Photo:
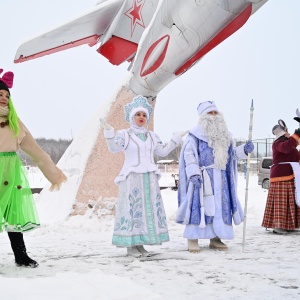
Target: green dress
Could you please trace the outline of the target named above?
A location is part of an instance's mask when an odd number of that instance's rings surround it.
[[[0,152],[0,228],[0,232],[5,230],[11,232],[23,232],[32,230],[40,226],[40,223],[37,212],[34,199],[28,181],[25,168],[16,152]]]

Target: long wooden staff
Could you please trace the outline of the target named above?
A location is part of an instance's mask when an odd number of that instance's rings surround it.
[[[247,160],[246,180],[245,197],[244,216],[243,230],[243,234],[242,251],[244,252],[245,243],[246,231],[247,213],[248,195],[248,191],[250,164],[250,159],[251,153],[248,153]],[[253,120],[253,113],[254,109],[253,102],[253,98],[251,102],[250,113],[249,131],[248,136],[248,141],[252,140],[252,136]]]

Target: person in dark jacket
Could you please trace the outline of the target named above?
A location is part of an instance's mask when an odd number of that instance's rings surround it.
[[[300,227],[300,199],[297,195],[295,187],[299,185],[300,189],[300,170],[299,161],[300,157],[299,152],[296,147],[299,145],[300,129],[295,130],[294,134],[290,135],[284,122],[280,122],[272,128],[272,132],[276,137],[272,147],[273,164],[270,171],[270,185],[263,219],[262,226],[268,228],[273,228],[273,232],[277,234],[287,234],[288,232]]]

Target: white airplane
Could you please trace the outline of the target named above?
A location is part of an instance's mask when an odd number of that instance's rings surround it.
[[[265,4],[268,0],[107,0],[100,3],[82,15],[26,42],[18,48],[14,62],[19,63],[85,44],[96,47],[97,52],[107,58],[112,65],[119,65],[125,62],[130,62],[128,69],[129,73],[128,81],[121,87],[115,98],[111,103],[109,112],[105,115],[95,116],[93,120],[93,131],[89,127],[83,130],[76,138],[60,161],[60,167],[65,170],[71,170],[70,180],[64,186],[58,195],[52,195],[44,189],[40,199],[40,205],[46,205],[47,209],[40,209],[53,218],[57,215],[57,207],[62,205],[68,199],[76,199],[76,204],[72,203],[66,210],[66,216],[72,208],[74,214],[82,214],[88,207],[89,201],[95,201],[95,207],[106,207],[105,197],[116,197],[118,192],[117,186],[112,182],[120,170],[124,157],[108,153],[105,139],[99,128],[99,117],[106,118],[107,122],[117,129],[129,127],[125,121],[123,108],[126,103],[131,102],[134,96],[140,94],[154,100],[159,92],[169,83],[188,70],[211,50],[243,26],[252,14]],[[80,154],[80,162],[75,166],[72,159]],[[91,145],[89,151],[82,151],[82,145]],[[149,129],[153,129],[153,118],[149,125]],[[151,101],[154,108],[156,101]],[[75,194],[70,195],[70,191]],[[52,204],[57,202],[57,206]]]
[[[107,58],[114,65],[119,65],[124,62],[131,62],[128,69],[132,75],[128,87],[136,94],[141,94],[145,96],[155,96],[163,87],[189,69],[211,50],[243,26],[252,14],[256,12],[268,0],[116,0],[104,0],[82,15],[22,44],[17,51],[14,62],[18,63],[37,58],[70,48],[86,44],[92,47],[96,45],[96,51]]]

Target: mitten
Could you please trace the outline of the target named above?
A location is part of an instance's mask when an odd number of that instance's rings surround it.
[[[300,128],[296,129],[294,133],[299,136],[297,137],[300,137]]]
[[[182,137],[183,137],[189,132],[187,129],[186,131],[181,131],[177,133]]]
[[[299,124],[300,122],[300,117],[294,117],[294,121],[295,119]]]
[[[251,141],[247,141],[244,146],[244,151],[246,155],[247,155],[253,151],[254,149],[254,145],[252,141],[250,140]]]
[[[105,119],[101,118],[98,120],[100,120],[100,124],[104,130],[108,130],[112,129],[112,126],[107,123]]]
[[[203,182],[200,176],[201,175],[194,175],[190,177],[190,181],[194,184],[195,187],[200,188]]]

